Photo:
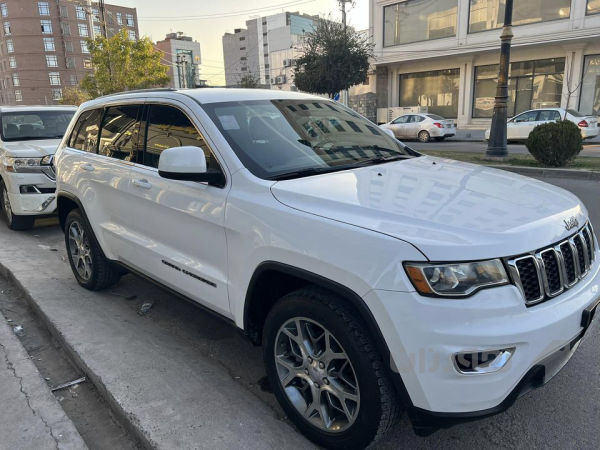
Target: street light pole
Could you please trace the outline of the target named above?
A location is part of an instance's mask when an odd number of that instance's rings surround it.
[[[338,0],[341,9],[342,15],[342,21],[344,29],[345,32],[347,28],[347,22],[346,3],[352,3],[353,0]],[[347,89],[341,93],[341,99],[340,99],[343,105],[348,106],[348,100],[349,94]]]
[[[507,146],[507,107],[509,98],[508,93],[508,75],[509,71],[511,42],[513,37],[512,26],[513,0],[506,0],[504,24],[501,36],[501,50],[497,89],[487,151],[486,156],[494,158],[503,158],[508,155]]]

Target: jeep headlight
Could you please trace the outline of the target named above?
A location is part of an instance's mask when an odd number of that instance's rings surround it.
[[[42,158],[36,157],[26,158],[5,156],[2,158],[2,162],[7,172],[33,172],[40,171],[51,165],[53,155],[48,155]]]
[[[404,266],[409,278],[418,292],[423,295],[447,297],[463,297],[474,293],[479,289],[507,284],[509,280],[503,263],[498,259],[484,261],[452,263],[405,263]]]

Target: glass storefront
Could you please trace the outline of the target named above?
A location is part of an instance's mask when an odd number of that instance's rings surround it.
[[[583,81],[581,90],[580,111],[585,114],[591,114],[600,115],[600,55],[590,55],[585,57]]]
[[[400,75],[400,99],[399,106],[419,106],[428,107],[428,112],[442,116],[446,118],[457,118],[458,114],[459,85],[460,73],[460,69],[448,69],[444,70],[404,74]]]
[[[553,58],[543,60],[516,62],[511,64],[509,75],[509,96],[508,113],[509,117],[513,116],[529,109],[548,107],[560,107],[565,63],[565,58]],[[475,67],[475,75],[473,109],[473,118],[492,118],[497,85],[498,65],[488,65]]]
[[[566,18],[569,18],[570,12],[571,0],[514,0],[513,11],[513,26],[522,25]],[[494,29],[502,27],[505,13],[505,0],[470,0],[469,33],[472,33]],[[588,0],[592,3],[600,3],[600,0]]]
[[[600,0],[588,0],[587,5],[586,13],[587,15],[596,14],[600,13]]]
[[[421,41],[456,36],[458,0],[409,0],[384,7],[384,47]]]

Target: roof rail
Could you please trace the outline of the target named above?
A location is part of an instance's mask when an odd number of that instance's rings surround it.
[[[117,92],[97,97],[95,98],[102,98],[109,97],[122,94],[138,93],[151,92],[174,91],[178,91],[178,89],[172,88],[148,88],[146,89],[141,89],[125,91]]]

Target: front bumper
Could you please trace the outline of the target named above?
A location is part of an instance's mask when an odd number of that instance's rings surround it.
[[[480,417],[502,410],[530,387],[545,383],[564,366],[576,349],[583,330],[582,321],[583,311],[600,298],[600,257],[595,262],[587,276],[575,286],[561,295],[535,306],[527,308],[518,289],[512,285],[484,290],[467,299],[440,299],[423,297],[414,292],[371,291],[365,298],[377,321],[391,353],[390,367],[399,374],[415,411],[424,416]],[[461,374],[455,368],[451,358],[456,352],[491,351],[504,348],[515,348],[513,356],[503,368],[496,372],[484,374]]]
[[[51,214],[56,211],[57,205],[55,192],[41,193],[21,193],[21,186],[34,186],[45,190],[54,191],[56,185],[54,181],[44,174],[40,173],[5,173],[3,178],[6,186],[12,210],[15,215],[42,215]]]

